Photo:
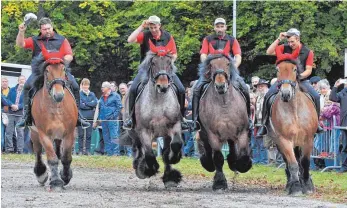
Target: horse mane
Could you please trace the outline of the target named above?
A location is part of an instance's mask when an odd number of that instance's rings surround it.
[[[199,70],[198,75],[201,76],[205,76],[205,74],[208,69],[208,67],[211,61],[215,59],[223,57],[227,58],[230,62],[231,63],[229,69],[229,70],[232,80],[235,80],[238,76],[239,78],[239,73],[235,66],[235,62],[231,57],[230,55],[227,56],[223,54],[211,54],[209,55],[208,55],[206,60],[200,64],[199,65]]]
[[[31,62],[32,69],[38,69],[34,71],[36,72],[34,73],[37,73],[39,75],[43,75],[46,64],[45,65],[45,60],[41,52],[40,54],[32,59],[32,64]]]
[[[153,51],[148,51],[145,58],[142,62],[138,67],[138,72],[145,72],[143,73],[142,74],[144,79],[146,79],[148,73],[151,65],[152,58],[158,54],[151,52]],[[173,60],[171,63],[172,71],[172,73],[176,73],[177,71],[177,67],[175,66]],[[165,55],[168,57],[172,58],[172,56],[170,55]]]

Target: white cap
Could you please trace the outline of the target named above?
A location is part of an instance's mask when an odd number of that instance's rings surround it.
[[[215,18],[214,25],[215,25],[219,23],[226,24],[226,22],[224,18],[217,18],[216,20]]]
[[[300,37],[300,31],[295,28],[292,28],[287,31],[287,36],[289,36],[289,37],[294,35]]]
[[[157,16],[150,16],[148,19],[149,23],[156,24],[162,24],[160,22],[160,18]]]

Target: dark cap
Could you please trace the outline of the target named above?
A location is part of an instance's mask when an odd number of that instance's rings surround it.
[[[268,81],[264,79],[259,79],[259,82],[255,85],[254,86],[256,87],[261,84],[265,84],[269,86],[270,86],[270,85],[269,81]]]
[[[318,76],[314,76],[309,79],[309,80],[311,84],[316,83],[317,83],[322,79]]]

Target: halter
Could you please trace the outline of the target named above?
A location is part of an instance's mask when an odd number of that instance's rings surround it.
[[[155,83],[157,78],[162,75],[166,75],[167,76],[169,80],[169,84],[173,83],[172,82],[172,75],[171,75],[167,72],[165,70],[161,70],[154,75],[153,76],[152,70],[153,72],[152,65],[151,63],[151,65],[149,70],[151,75],[151,80],[153,83],[154,85]],[[152,57],[150,62],[152,63],[152,60],[155,57]],[[162,68],[163,68],[163,66],[159,66]]]
[[[55,78],[52,80],[48,80],[46,75],[45,82],[46,80],[46,87],[50,95],[52,96],[51,94],[51,90],[54,84],[61,84],[65,89],[66,83],[66,79],[60,78]],[[52,64],[55,64],[64,63],[62,59],[58,58],[51,58],[45,61],[45,69],[48,65]],[[66,74],[66,69],[64,66],[64,71]],[[50,71],[46,70],[44,70],[48,73]]]

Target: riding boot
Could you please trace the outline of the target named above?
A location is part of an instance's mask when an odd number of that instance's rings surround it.
[[[178,91],[177,95],[180,106],[181,118],[181,129],[184,130],[188,130],[190,128],[188,124],[185,119],[185,92],[183,93],[179,93]]]
[[[23,90],[23,95],[24,107],[23,105],[24,111],[24,115],[22,120],[18,123],[16,125],[17,128],[24,128],[26,126],[31,126],[32,124],[31,106],[30,101],[31,99],[29,95],[29,90],[25,88]]]
[[[259,129],[256,136],[257,139],[260,139],[268,133],[267,129],[267,125],[269,120],[269,114],[268,112],[270,107],[271,106],[267,103],[271,101],[269,101],[265,98],[264,100],[262,112],[262,125]]]
[[[197,91],[194,91],[193,95],[192,104],[192,111],[193,125],[194,123],[193,127],[193,131],[199,131],[201,128],[199,121],[198,123],[199,111],[200,94],[200,93],[197,93]],[[198,91],[200,92],[200,90]]]
[[[76,106],[77,104],[78,113],[77,126],[81,126],[84,129],[88,128],[89,126],[90,128],[90,123],[84,120],[86,119],[81,114],[79,109],[80,99],[80,95],[79,91],[75,90],[73,90],[73,93],[75,98]]]
[[[128,100],[129,110],[128,108],[129,113],[128,118],[125,118],[123,122],[123,128],[129,130],[133,128],[133,123],[134,109],[136,98],[136,90],[131,90],[130,88],[128,96]]]
[[[324,129],[320,126],[319,122],[320,114],[320,100],[318,99],[314,99],[315,103],[316,110],[318,118],[318,127],[316,133],[318,134],[324,132]]]

